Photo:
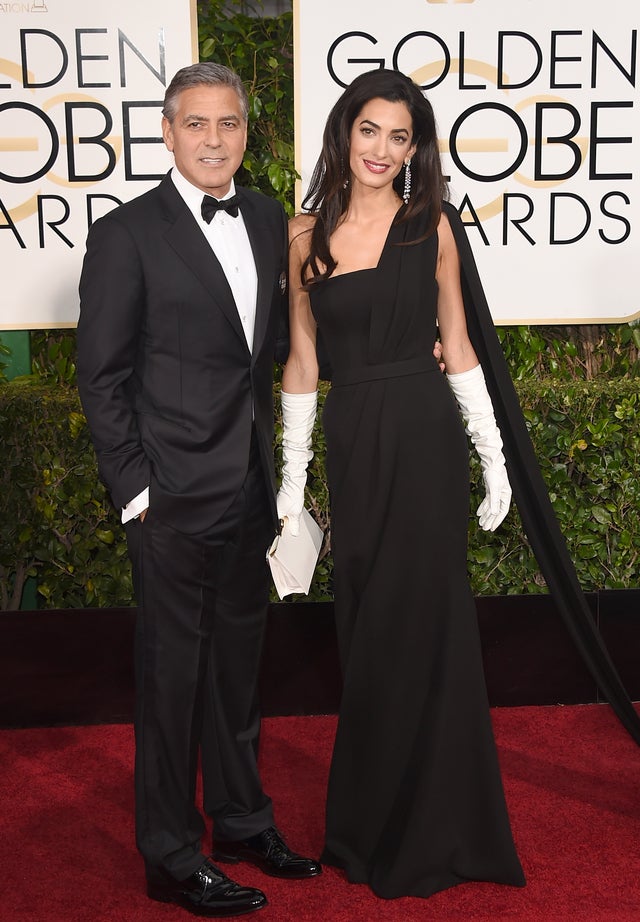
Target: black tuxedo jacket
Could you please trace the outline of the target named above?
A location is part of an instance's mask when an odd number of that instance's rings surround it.
[[[253,250],[258,278],[257,305],[253,350],[249,350],[232,294],[222,268],[168,174],[158,187],[107,214],[90,228],[80,283],[80,316],[78,326],[78,380],[81,399],[97,454],[100,475],[119,509],[150,485],[150,506],[163,520],[185,533],[199,533],[215,524],[241,488],[247,469],[253,417],[255,422],[262,462],[271,486],[272,511],[276,522],[273,450],[273,366],[276,335],[286,313],[285,278],[287,247],[286,215],[279,203],[251,190],[241,190],[241,211]]]

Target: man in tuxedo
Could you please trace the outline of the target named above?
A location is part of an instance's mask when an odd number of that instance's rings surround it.
[[[145,862],[148,896],[209,916],[235,915],[261,908],[267,901],[261,890],[237,885],[203,854],[200,843],[206,827],[194,802],[199,753],[201,757],[204,809],[213,819],[214,859],[218,862],[250,861],[270,875],[300,879],[320,874],[320,864],[291,851],[275,826],[271,801],[263,791],[256,764],[259,732],[258,673],[268,603],[269,575],[265,554],[277,524],[273,454],[272,372],[277,331],[286,307],[286,216],[280,204],[251,190],[235,188],[234,177],[246,148],[248,99],[240,78],[224,66],[204,62],[180,69],[165,92],[162,136],[176,163],[158,187],[111,211],[90,228],[80,284],[81,307],[78,328],[78,377],[80,393],[98,459],[100,475],[122,513],[139,609],[136,630],[136,840]]]

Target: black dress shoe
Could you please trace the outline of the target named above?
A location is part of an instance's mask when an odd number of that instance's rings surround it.
[[[303,857],[291,851],[277,829],[272,826],[260,833],[245,840],[230,842],[214,842],[214,860],[231,863],[243,861],[253,864],[270,876],[293,879],[314,877],[321,873],[322,869],[320,863],[312,859]]]
[[[150,898],[161,902],[176,903],[196,915],[215,917],[232,916],[248,913],[259,909],[267,905],[266,897],[259,889],[242,887],[231,880],[209,861],[205,861],[200,867],[185,880],[179,881],[161,870],[147,867],[147,893]]]

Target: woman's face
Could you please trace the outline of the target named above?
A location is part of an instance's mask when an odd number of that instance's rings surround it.
[[[375,189],[385,187],[390,184],[400,171],[406,159],[410,158],[415,151],[415,146],[411,143],[413,128],[411,115],[404,102],[392,102],[379,98],[374,98],[366,103],[356,117],[351,128],[349,163],[352,183]]]

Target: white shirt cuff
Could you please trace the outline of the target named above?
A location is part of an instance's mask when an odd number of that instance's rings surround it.
[[[121,517],[122,524],[124,524],[132,519],[136,518],[149,507],[149,487],[147,487],[124,507],[123,506]]]

